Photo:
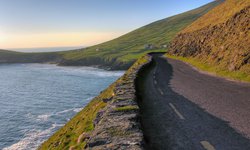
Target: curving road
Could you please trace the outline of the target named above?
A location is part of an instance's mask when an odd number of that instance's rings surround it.
[[[250,150],[250,136],[250,84],[234,82],[201,73],[184,63],[176,60],[163,58],[158,55],[153,55],[153,64],[146,69],[143,73],[143,77],[141,77],[137,83],[139,104],[141,109],[141,120],[145,137],[147,149],[172,150]]]

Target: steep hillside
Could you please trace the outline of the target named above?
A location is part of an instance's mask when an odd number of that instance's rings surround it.
[[[206,13],[211,9],[217,5],[221,3],[221,1],[216,1],[211,3],[197,9],[178,15],[155,22],[134,31],[111,41],[98,45],[91,47],[78,51],[73,51],[69,53],[68,52],[64,53],[64,57],[65,61],[61,64],[68,65],[73,65],[80,64],[84,65],[87,64],[98,65],[102,64],[110,66],[114,69],[120,68],[121,69],[126,69],[131,66],[134,61],[146,53],[153,51],[166,51],[166,47],[176,34],[190,24],[195,20]]]
[[[168,53],[171,57],[175,57],[189,62],[199,68],[205,70],[214,72],[220,75],[232,78],[246,81],[250,81],[250,18],[250,0],[227,0],[222,4],[215,8],[205,15],[196,21],[186,28],[176,36],[171,45]]]
[[[150,24],[118,38],[101,44],[83,49],[75,50],[64,52],[40,54],[32,53],[15,53],[9,54],[9,51],[6,57],[0,53],[0,62],[41,62],[52,61],[57,63],[60,65],[98,65],[104,67],[110,67],[113,69],[126,69],[130,67],[133,63],[137,59],[146,53],[154,51],[166,51],[166,47],[176,34],[197,19],[222,2],[222,0],[220,0],[208,4],[204,6],[185,13],[164,19]],[[49,61],[42,56],[49,56],[49,54],[53,54],[51,55]]]

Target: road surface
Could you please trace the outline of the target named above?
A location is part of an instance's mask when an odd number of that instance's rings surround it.
[[[164,58],[157,55],[153,55],[153,64],[145,70],[137,83],[139,102],[141,110],[141,120],[146,142],[147,149],[172,150],[250,150],[250,84],[234,82],[201,73],[190,66],[180,61]]]

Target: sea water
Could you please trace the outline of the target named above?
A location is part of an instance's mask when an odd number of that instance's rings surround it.
[[[60,67],[55,65],[41,64],[5,64],[0,66],[0,149],[7,150],[29,150],[36,149],[39,145],[67,122],[89,102],[92,98],[96,96],[118,78],[123,75],[124,71],[110,71],[89,67]]]

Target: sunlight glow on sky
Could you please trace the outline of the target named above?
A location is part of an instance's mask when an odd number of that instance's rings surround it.
[[[109,40],[122,34],[122,33],[115,32],[117,33],[107,32],[75,32],[69,33],[71,32],[63,33],[65,32],[61,32],[57,33],[37,33],[17,34],[7,34],[3,36],[1,36],[0,41],[0,45],[4,47],[4,46],[12,48],[27,48],[48,47],[58,47],[58,46],[62,47],[77,46],[81,46],[85,45],[84,42],[87,45],[94,45],[104,41]]]
[[[0,49],[22,48],[39,47],[51,47],[74,46],[88,46],[110,40],[147,24],[182,12],[196,8],[212,1],[213,0],[190,0],[186,1],[166,0],[125,0],[121,1],[115,0],[109,0],[107,1],[101,0],[25,0],[0,0]]]

